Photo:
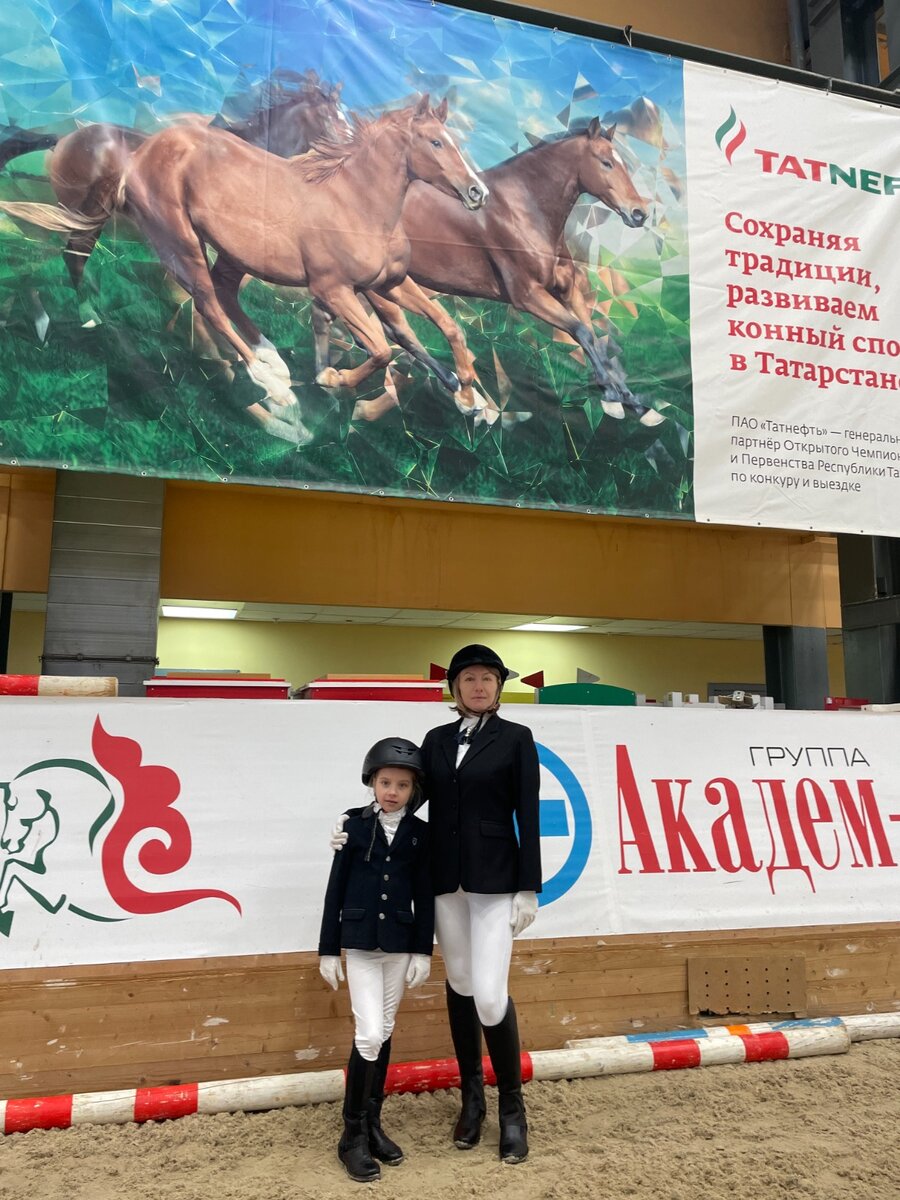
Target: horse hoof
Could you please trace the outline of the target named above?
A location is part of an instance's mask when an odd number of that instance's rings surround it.
[[[321,386],[327,388],[333,388],[341,386],[341,374],[335,367],[327,367],[318,374],[315,381]]]
[[[624,405],[620,402],[616,401],[601,400],[601,406],[606,416],[618,420],[624,419],[625,413]]]
[[[89,303],[85,302],[79,305],[79,320],[82,328],[87,329],[92,329],[97,327],[102,323],[101,319],[93,308]]]
[[[466,416],[470,416],[488,408],[489,404],[486,398],[479,393],[473,386],[457,390],[454,394],[454,402],[459,412]]]
[[[522,423],[531,419],[532,413],[519,411],[511,412],[501,411],[487,406],[477,412],[474,419],[474,426],[485,424],[491,427],[495,425],[499,418],[501,429],[511,429]]]
[[[290,370],[275,348],[264,346],[255,348],[254,352],[257,358],[265,364],[277,378],[281,379],[288,387],[291,381]]]
[[[492,427],[502,415],[498,409],[485,406],[479,409],[475,412],[474,425],[477,426],[484,424]]]
[[[649,428],[657,426],[667,420],[666,416],[651,408],[646,411],[639,419],[641,424]]]
[[[281,408],[292,407],[298,404],[298,399],[289,386],[285,382],[283,376],[274,367],[272,363],[258,356],[247,367],[248,374],[253,382],[264,391],[264,396],[260,402],[270,409],[273,404]]]

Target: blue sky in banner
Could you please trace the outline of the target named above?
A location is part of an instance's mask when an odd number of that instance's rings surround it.
[[[363,110],[398,104],[414,92],[449,93],[456,126],[467,133],[466,145],[478,165],[488,166],[527,146],[524,134],[546,135],[563,130],[570,121],[613,112],[643,94],[656,102],[679,133],[683,124],[682,64],[675,59],[416,0],[129,0],[29,0],[0,6],[0,116],[28,127],[103,120],[149,128],[179,111],[217,112],[225,99],[260,82],[277,68],[301,72],[311,67],[331,82],[342,81],[347,107]]]

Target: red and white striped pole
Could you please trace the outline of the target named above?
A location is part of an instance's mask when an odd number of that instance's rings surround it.
[[[0,674],[0,696],[92,696],[109,697],[118,695],[118,681],[117,677],[17,675]]]
[[[592,1039],[570,1043],[562,1050],[522,1054],[522,1081],[570,1079],[741,1062],[756,1062],[848,1052],[852,1041],[881,1037],[900,1037],[900,1012],[853,1017],[685,1030],[639,1036]],[[108,1092],[0,1101],[0,1129],[7,1134],[85,1124],[124,1123],[166,1119],[197,1113],[252,1111],[340,1100],[344,1091],[344,1071],[327,1071]],[[391,1093],[417,1093],[459,1086],[459,1073],[455,1058],[391,1065],[385,1087]],[[496,1081],[489,1061],[483,1060],[486,1082]]]

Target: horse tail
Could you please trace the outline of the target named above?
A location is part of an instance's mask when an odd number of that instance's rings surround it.
[[[104,212],[97,216],[87,216],[74,212],[61,204],[55,205],[27,202],[0,202],[0,210],[12,216],[51,231],[68,234],[79,232],[90,233],[100,230],[109,218],[110,213]]]
[[[57,145],[61,135],[40,132],[21,129],[14,125],[0,128],[0,170],[12,159],[42,149],[51,149]]]

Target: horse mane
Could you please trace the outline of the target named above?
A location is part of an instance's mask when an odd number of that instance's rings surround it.
[[[592,118],[579,118],[571,122],[567,129],[540,136],[531,134],[526,131],[525,136],[531,144],[488,169],[492,174],[523,159],[535,156],[543,149],[569,142],[578,136],[587,134]]]
[[[285,69],[279,69],[262,82],[236,97],[232,97],[224,102],[220,111],[210,124],[235,132],[239,130],[249,131],[279,110],[301,104],[337,103],[340,92],[340,85],[333,85],[320,78],[315,70],[309,70],[301,74]]]
[[[322,103],[337,104],[341,89],[340,85],[333,85],[320,78],[315,70],[309,70],[301,74],[285,69],[278,69],[266,80],[260,90],[260,102],[258,115],[285,106],[302,102],[311,104]]]
[[[414,109],[407,108],[388,112],[369,121],[355,113],[351,114],[351,133],[343,140],[323,139],[316,141],[308,152],[297,159],[301,176],[305,181],[316,184],[327,182],[336,176],[363,146],[375,139],[384,130],[402,124]]]
[[[531,144],[519,153],[526,153],[538,149],[543,145],[564,142],[576,136],[587,133],[593,118],[579,118],[572,121],[566,129],[543,135],[533,135],[526,131],[525,136]]]

